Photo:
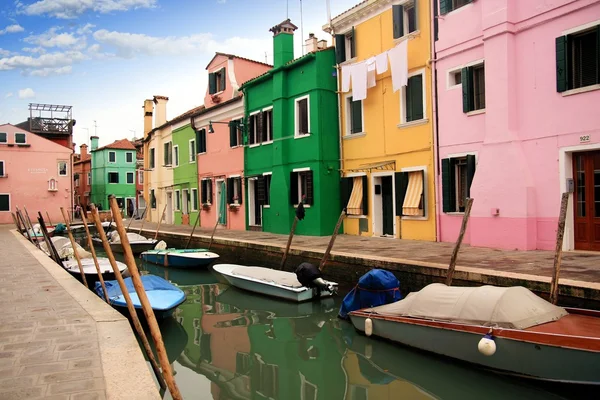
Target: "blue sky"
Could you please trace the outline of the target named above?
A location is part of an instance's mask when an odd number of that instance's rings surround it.
[[[142,136],[142,105],[144,99],[157,95],[168,96],[167,115],[170,119],[202,103],[207,83],[206,66],[217,50],[272,63],[272,34],[267,30],[288,17],[300,28],[300,4],[303,11],[302,25],[305,39],[311,31],[320,39],[332,40],[321,28],[327,21],[326,0],[58,0],[1,0],[0,5],[0,123],[19,123],[28,118],[28,103],[47,103],[73,106],[73,116],[77,121],[75,128],[75,143],[89,143],[89,136],[98,133],[101,145],[126,137]],[[330,0],[332,17],[353,6],[361,0]],[[301,36],[299,28],[295,36],[295,56],[301,55]]]

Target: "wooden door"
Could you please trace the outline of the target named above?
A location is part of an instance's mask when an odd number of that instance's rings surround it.
[[[394,222],[393,201],[393,195],[392,176],[385,176],[381,178],[382,186],[382,203],[383,225],[383,235],[394,235],[394,230],[393,226]]]
[[[575,250],[587,250],[600,251],[600,151],[593,152],[575,153],[573,159],[573,165],[575,189],[574,194],[574,214]]]

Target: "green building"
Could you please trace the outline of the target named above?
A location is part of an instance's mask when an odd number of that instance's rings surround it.
[[[297,28],[289,19],[270,29],[274,35],[274,66],[268,72],[243,84],[241,88],[244,92],[246,145],[244,166],[247,183],[246,222],[248,229],[285,234],[290,231],[298,203],[304,198],[305,219],[297,224],[296,234],[323,236],[332,234],[340,212],[340,191],[337,87],[334,67],[336,63],[334,48],[319,48],[315,45],[306,55],[294,60],[293,49],[293,33]]]
[[[129,217],[135,211],[136,197],[136,182],[135,178],[136,170],[136,148],[130,140],[126,139],[119,140],[98,149],[98,136],[92,136],[91,141],[91,186],[90,201],[103,210],[109,210],[108,196],[114,195],[121,209],[126,211]]]
[[[174,127],[172,134],[173,146],[173,189],[175,206],[174,209],[174,224],[179,224],[194,225],[198,216],[199,211],[198,184],[198,173],[196,159],[196,134],[190,123],[188,123],[181,127]]]

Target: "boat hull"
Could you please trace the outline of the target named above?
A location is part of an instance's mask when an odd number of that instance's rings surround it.
[[[600,353],[595,351],[581,350],[495,336],[496,352],[491,356],[485,356],[478,351],[478,343],[483,336],[481,333],[436,327],[422,324],[403,323],[359,312],[350,313],[351,322],[358,331],[365,332],[365,319],[370,318],[372,322],[372,334],[401,344],[475,364],[498,372],[535,379],[580,384],[600,385]]]
[[[142,252],[141,257],[144,261],[155,264],[179,268],[190,268],[205,267],[207,266],[219,258],[219,256],[213,253],[207,253],[206,257],[193,257],[175,253],[162,253]],[[166,263],[165,261],[165,257],[167,257]]]
[[[150,242],[146,242],[140,243],[130,242],[130,246],[133,254],[139,254],[146,251],[154,249],[158,241],[154,241]],[[122,243],[111,243],[110,245],[111,249],[114,253],[124,253]]]

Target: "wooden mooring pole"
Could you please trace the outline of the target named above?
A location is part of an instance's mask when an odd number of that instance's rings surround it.
[[[553,304],[557,304],[558,299],[559,279],[560,270],[562,259],[562,252],[566,215],[568,206],[569,194],[566,192],[562,194],[557,234],[555,252],[553,273],[550,288],[550,302]]]
[[[95,250],[91,235],[87,223],[87,219],[84,212],[82,212],[81,215],[87,237],[88,245],[90,247],[90,251],[95,265],[100,283],[104,293],[106,302],[109,303],[109,300],[106,287],[98,261]]]
[[[210,250],[211,247],[213,242],[214,235],[216,231],[216,230],[219,223],[220,215],[220,213],[217,218],[217,220],[214,226],[211,236],[208,248]]]
[[[163,209],[163,211],[161,217],[158,222],[157,228],[155,233],[154,240],[156,240],[158,235],[158,234],[162,221],[164,218],[167,206],[166,204]]]
[[[340,227],[346,215],[346,209],[344,208],[341,213],[336,224],[335,228],[327,248],[319,266],[319,270],[322,271],[324,268],[326,262],[332,249],[338,233]]]
[[[286,247],[280,266],[280,270],[283,270],[285,265],[286,261],[292,241],[298,221],[299,220],[297,216],[295,216],[294,219],[290,232],[287,243]]]
[[[48,223],[51,227],[52,225],[52,223],[49,216],[49,214],[46,210],[46,214],[48,219]]]
[[[78,251],[77,250],[77,244],[72,233],[68,216],[65,211],[63,207],[60,207],[61,212],[66,225],[69,238],[72,245],[74,255],[78,265],[81,275],[82,281],[87,288],[89,288],[86,280],[85,275]]]
[[[17,206],[16,210],[17,214],[17,217],[21,219],[24,227],[25,228],[24,231],[29,241],[33,243],[33,241],[30,235],[28,226],[22,213]]]
[[[198,214],[198,215],[192,231],[190,235],[186,244],[185,249],[187,249],[191,241],[194,234],[195,230],[198,225],[200,219],[200,215],[201,211],[199,209]]]
[[[33,227],[32,223],[27,210],[25,206],[24,205],[23,209],[27,218],[28,223],[31,230],[32,236],[33,237],[32,240],[35,245],[39,248],[40,248],[39,242],[37,239],[36,234]]]
[[[154,341],[158,356],[166,383],[173,400],[181,400],[182,398],[173,375],[161,334],[154,312],[151,306],[144,288],[129,242],[127,234],[123,225],[122,218],[118,211],[118,205],[114,196],[109,196],[110,207],[114,215],[117,231],[120,237],[123,248],[126,263],[131,275],[132,281],[140,302]]]
[[[472,206],[474,199],[470,198],[466,198],[466,204],[461,227],[458,238],[457,238],[450,261],[446,279],[446,285],[451,286],[456,264],[458,253],[460,249],[467,226]]]
[[[40,225],[40,229],[43,235],[46,244],[51,258],[60,266],[64,267],[61,259],[48,233],[42,214],[38,210],[38,221]]]

